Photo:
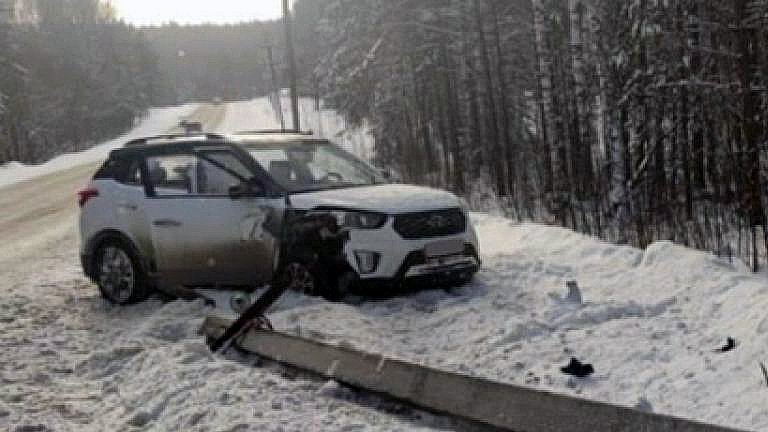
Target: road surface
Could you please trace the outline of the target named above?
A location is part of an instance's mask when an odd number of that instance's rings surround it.
[[[73,229],[77,212],[77,191],[85,185],[99,166],[88,164],[75,167],[5,187],[0,189],[0,208],[10,210],[0,213],[0,264],[9,259],[18,259],[39,249],[39,241],[65,235]],[[222,122],[226,109],[225,105],[203,105],[189,116],[189,121],[201,121],[208,130],[213,130]],[[167,132],[172,133],[178,132],[178,128],[172,127]]]

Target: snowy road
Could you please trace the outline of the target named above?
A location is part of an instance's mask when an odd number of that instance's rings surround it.
[[[0,231],[2,238],[0,245],[0,262],[38,251],[41,240],[64,235],[71,230],[74,225],[77,208],[76,201],[76,192],[86,184],[97,168],[99,162],[79,165],[61,170],[4,187],[0,188],[0,209],[8,209],[0,214]],[[194,121],[200,121],[212,128],[217,127],[222,121],[225,114],[225,106],[206,105],[196,109],[188,118]],[[175,132],[174,122],[162,126],[162,130],[154,132]]]

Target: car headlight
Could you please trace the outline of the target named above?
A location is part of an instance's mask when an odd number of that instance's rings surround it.
[[[387,215],[373,212],[355,211],[334,211],[333,214],[336,217],[338,225],[343,228],[358,229],[374,229],[382,227],[386,223]]]

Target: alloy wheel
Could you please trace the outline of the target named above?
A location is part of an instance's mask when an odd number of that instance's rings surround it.
[[[305,265],[298,263],[292,263],[287,266],[285,270],[288,281],[289,289],[309,295],[316,295],[316,284],[315,279],[311,272]]]
[[[131,298],[134,292],[136,279],[132,261],[126,252],[121,248],[114,246],[108,246],[102,250],[99,272],[99,283],[106,296],[117,303],[127,303]]]

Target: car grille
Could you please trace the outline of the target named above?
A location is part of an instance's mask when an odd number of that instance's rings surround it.
[[[467,222],[464,213],[459,209],[444,210],[416,213],[397,215],[394,220],[394,230],[405,239],[419,239],[446,236],[459,234],[465,232]]]

